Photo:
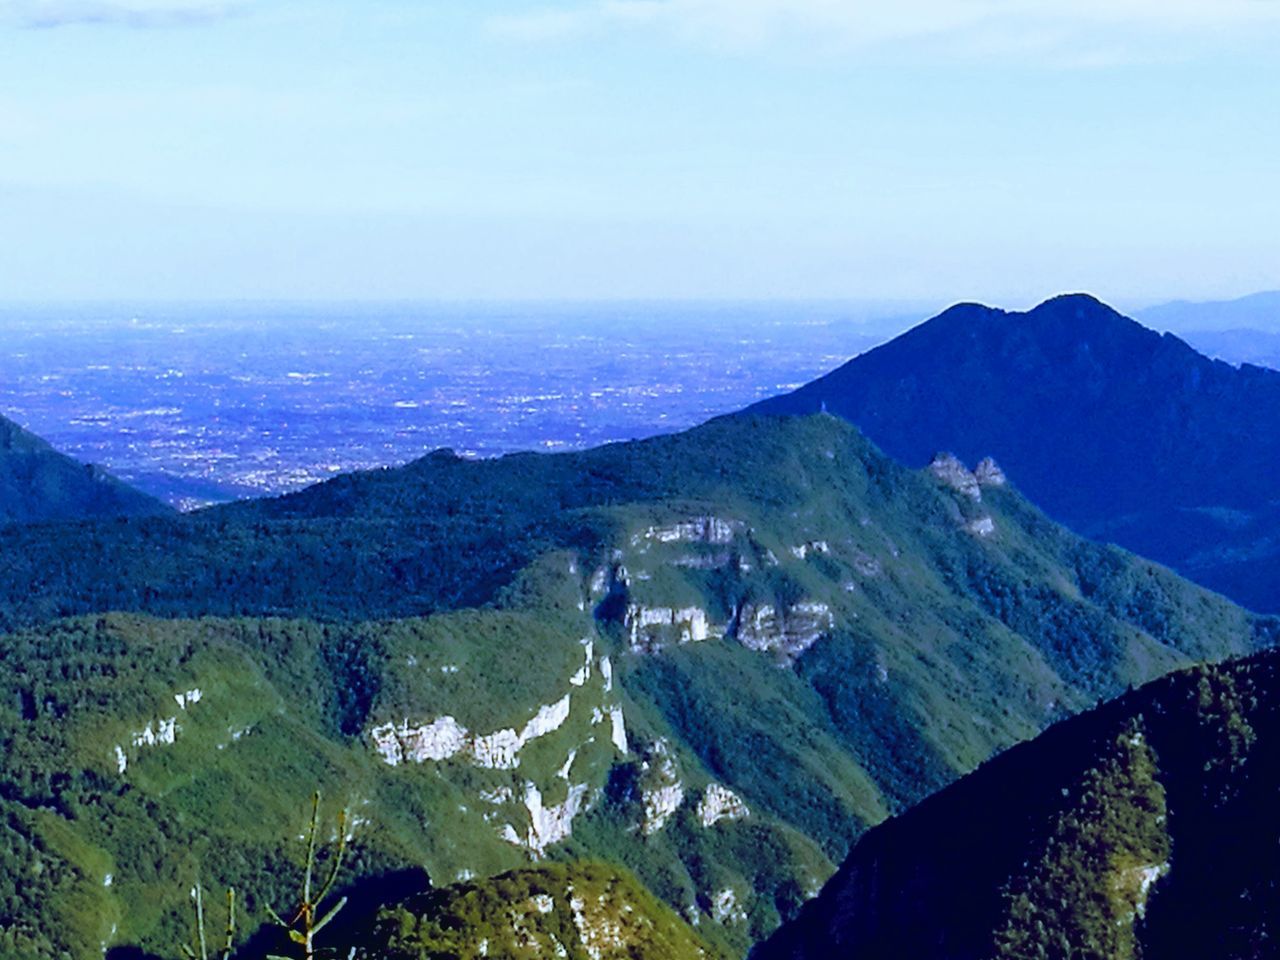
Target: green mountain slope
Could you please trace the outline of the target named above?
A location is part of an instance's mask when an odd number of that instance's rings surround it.
[[[795,913],[864,831],[1058,719],[1182,665],[1249,652],[1274,641],[1276,626],[1125,552],[1084,542],[1043,518],[987,463],[976,474],[947,459],[916,472],[889,461],[848,425],[832,417],[725,419],[684,434],[564,456],[518,456],[475,464],[439,454],[401,470],[347,477],[292,497],[178,517],[17,530],[12,563],[0,568],[6,618],[24,627],[0,640],[0,795],[9,829],[44,856],[39,882],[13,882],[0,901],[0,928],[39,944],[33,955],[100,956],[103,942],[163,950],[180,938],[194,879],[280,896],[291,878],[302,811],[314,786],[360,812],[352,883],[422,866],[437,883],[494,875],[536,859],[603,858],[626,866],[716,945],[741,950]],[[254,892],[245,916],[266,917]]]
[[[999,757],[955,785],[866,835],[821,895],[752,955],[755,960],[818,958],[1033,958],[1175,956],[1270,957],[1280,914],[1278,847],[1280,816],[1274,801],[1280,780],[1273,752],[1280,740],[1280,655],[1270,652],[1248,659],[1181,672],[1063,724]]]
[[[995,456],[1028,498],[1085,536],[1109,540],[1160,561],[1256,610],[1280,611],[1280,514],[1274,464],[1280,461],[1280,372],[1247,365],[1237,367],[1205,357],[1174,336],[1150,331],[1087,295],[1058,297],[1022,314],[971,304],[958,305],[792,393],[756,403],[748,412],[795,415],[827,410],[850,420],[886,452],[908,464],[924,465],[937,450],[951,450],[965,459]]]
[[[36,522],[100,517],[157,515],[171,512],[164,504],[124,484],[97,468],[82,464],[56,451],[45,442],[9,420],[0,416],[0,524]]]
[[[479,960],[486,957],[519,960],[556,956],[571,960],[714,960],[718,955],[681,919],[657,901],[632,878],[602,864],[585,863],[568,866],[555,865],[517,871],[488,880],[475,881],[444,888],[380,912],[371,930],[358,938],[360,960]]]

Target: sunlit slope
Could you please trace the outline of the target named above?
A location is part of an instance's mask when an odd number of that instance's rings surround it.
[[[4,572],[11,620],[78,611],[80,619],[29,627],[0,640],[4,802],[8,824],[49,859],[37,882],[16,883],[25,867],[6,865],[8,934],[86,957],[105,941],[160,949],[182,930],[191,882],[283,892],[309,791],[352,802],[361,817],[351,881],[423,865],[437,883],[498,873],[534,859],[594,856],[622,863],[715,943],[741,950],[795,912],[866,829],[1060,718],[1181,665],[1248,652],[1272,642],[1274,625],[1125,552],[1084,542],[1044,519],[987,463],[974,474],[952,460],[915,472],[887,460],[846,423],[824,417],[721,420],[685,434],[564,456],[520,456],[476,463],[438,454],[403,469],[344,478],[292,497],[169,519],[48,527],[22,543]],[[148,615],[90,614],[118,607]],[[195,619],[233,612],[253,619]]]

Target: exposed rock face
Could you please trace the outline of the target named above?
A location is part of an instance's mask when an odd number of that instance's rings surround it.
[[[553,704],[542,706],[520,731],[505,729],[483,736],[472,735],[451,716],[441,717],[425,725],[411,726],[406,719],[400,726],[390,723],[373,728],[369,734],[376,751],[388,765],[448,760],[462,755],[478,766],[491,769],[516,769],[519,765],[519,754],[525,745],[560,728],[568,718],[571,710],[571,695],[567,694]]]
[[[727,545],[733,542],[736,535],[745,531],[746,527],[741,521],[725,519],[708,515],[661,526],[652,526],[632,538],[633,545],[637,545],[643,540],[650,540],[662,543],[699,543],[713,545]]]
[[[589,638],[582,641],[585,653],[585,661],[583,665],[575,674],[571,676],[569,681],[571,685],[580,687],[585,685],[591,676],[594,651],[594,642]]]
[[[724,888],[713,895],[710,900],[710,913],[717,922],[727,925],[746,921],[747,917],[745,909],[740,905],[736,891],[731,888]]]
[[[621,706],[615,704],[605,709],[593,708],[592,725],[599,725],[608,722],[610,726],[610,740],[618,751],[624,755],[628,753],[628,742],[623,712]]]
[[[628,743],[623,712],[620,706],[615,705],[610,708],[609,713],[611,732],[611,741],[619,752],[624,755],[628,753]]]
[[[439,761],[448,759],[462,752],[467,743],[468,731],[451,716],[443,716],[424,726],[411,727],[406,719],[398,730],[393,724],[387,724],[374,728],[370,734],[376,750],[386,763],[393,766],[403,762],[421,763],[428,760]]]
[[[829,607],[824,603],[803,601],[779,611],[773,604],[744,604],[736,615],[732,631],[734,637],[744,646],[751,650],[776,652],[792,658],[804,652],[833,627],[833,617]]]
[[[585,810],[589,787],[585,784],[570,786],[566,799],[562,803],[551,806],[544,806],[541,792],[533,782],[526,782],[523,802],[529,818],[528,826],[522,833],[510,824],[504,825],[501,835],[506,840],[529,851],[536,859],[545,854],[547,848],[571,836],[573,820]]]
[[[184,710],[189,706],[200,702],[203,696],[202,690],[198,688],[193,689],[180,693],[174,695],[174,699],[180,708]]]
[[[661,830],[680,807],[684,798],[684,787],[680,780],[679,771],[674,753],[666,739],[659,739],[652,744],[642,765],[641,790],[641,801],[643,809],[641,834],[649,836]]]
[[[940,453],[935,456],[928,469],[936,479],[975,501],[981,501],[981,491],[978,479],[960,460],[950,453]]]
[[[630,646],[633,652],[656,652],[669,642],[681,643],[702,642],[722,632],[713,628],[705,611],[698,607],[675,608],[669,607],[649,607],[638,604],[629,604],[625,616],[624,625],[628,633]]]
[[[804,560],[811,554],[817,554],[826,555],[830,553],[830,547],[827,541],[823,540],[812,541],[790,548],[792,555],[798,559]]]
[[[149,722],[143,730],[133,735],[132,742],[133,747],[151,746],[174,743],[176,739],[176,716],[158,721],[154,726]]]
[[[181,729],[177,715],[148,722],[142,730],[134,732],[129,739],[129,745],[136,749],[174,744]],[[174,694],[173,698],[180,710],[185,711],[203,700],[203,691],[199,688],[192,689]],[[122,744],[113,747],[113,757],[117,773],[121,775],[126,773],[128,765],[128,757]]]
[[[996,529],[994,521],[992,517],[985,515],[974,519],[965,524],[965,529],[972,534],[980,538],[987,538],[993,535]]]
[[[494,879],[477,880],[438,888],[381,910],[371,929],[356,931],[356,960],[418,960],[448,956],[452,960],[529,960],[534,957],[555,960],[708,960],[727,956],[702,944],[690,926],[665,906],[659,906],[634,879],[602,863],[544,864],[511,872]]]
[[[1132,868],[1128,876],[1122,878],[1122,882],[1131,882],[1136,888],[1134,898],[1135,902],[1135,918],[1140,919],[1145,918],[1147,905],[1154,885],[1170,871],[1170,863],[1166,861],[1162,863]],[[1128,917],[1130,923],[1134,917]]]
[[[707,786],[699,800],[696,811],[699,821],[704,828],[710,828],[722,820],[738,820],[748,817],[750,812],[744,801],[736,794],[719,784],[714,783]]]
[[[974,471],[975,477],[981,487],[1001,487],[1007,484],[1007,477],[993,458],[985,457],[977,466]]]

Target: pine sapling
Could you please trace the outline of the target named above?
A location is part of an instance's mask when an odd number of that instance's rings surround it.
[[[336,845],[329,864],[326,878],[317,886],[315,882],[320,826],[320,792],[313,793],[312,811],[307,840],[306,860],[302,888],[297,905],[286,919],[268,906],[267,910],[275,923],[286,931],[291,941],[301,947],[303,960],[314,960],[319,955],[314,939],[334,918],[347,903],[346,896],[340,899],[326,911],[323,907],[337,880],[346,850],[348,813],[345,809],[339,813]],[[267,960],[291,960],[272,954]]]

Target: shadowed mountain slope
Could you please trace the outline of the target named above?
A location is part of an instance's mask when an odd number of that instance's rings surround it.
[[[1159,561],[1258,610],[1280,610],[1280,484],[1274,466],[1280,462],[1280,372],[1210,360],[1170,334],[1156,334],[1085,294],[1051,299],[1028,313],[1011,313],[974,304],[961,304],[794,392],[753,405],[749,412],[802,414],[824,409],[852,421],[888,454],[910,465],[923,465],[940,449],[969,461],[995,456],[1021,491],[1052,516],[1086,536],[1113,541]]]
[[[56,451],[44,441],[7,419],[0,417],[0,524],[124,516],[160,515],[171,512],[166,505],[123,483],[98,468],[80,463]]]
[[[1098,957],[1120,960],[1143,956],[1272,957],[1280,915],[1279,815],[1274,800],[1280,781],[1280,655],[1270,652],[1250,659],[1178,673],[1058,726],[992,761],[950,788],[867,834],[819,897],[752,955],[754,960],[955,960]]]

